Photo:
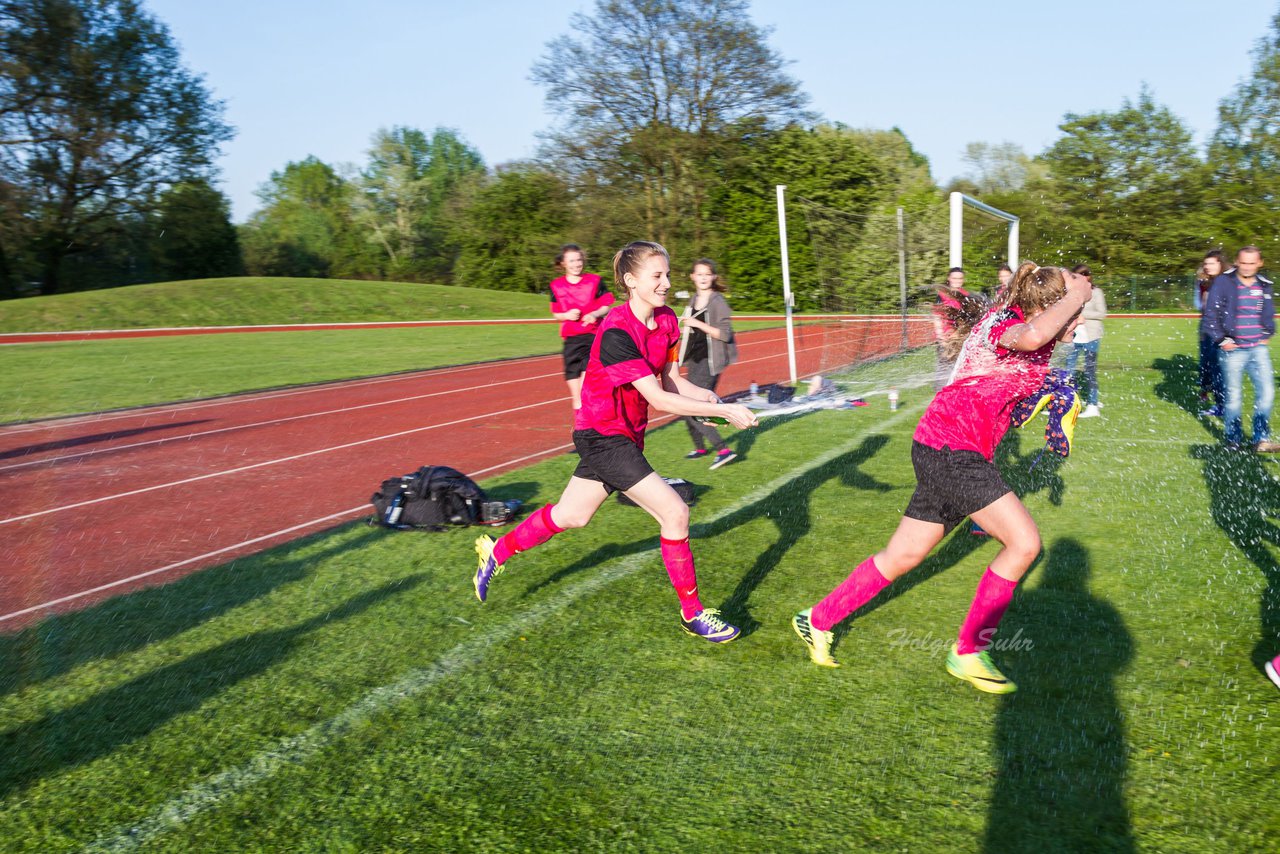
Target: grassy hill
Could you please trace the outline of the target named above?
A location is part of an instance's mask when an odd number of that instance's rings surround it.
[[[547,299],[542,295],[427,284],[326,279],[238,277],[158,283],[12,300],[0,303],[0,332],[50,331],[190,326],[209,326],[392,321],[480,318],[547,317]]]

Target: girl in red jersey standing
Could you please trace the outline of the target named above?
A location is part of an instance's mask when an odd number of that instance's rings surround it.
[[[680,602],[682,627],[689,633],[719,644],[736,638],[740,630],[724,621],[715,609],[703,608],[699,599],[694,564],[689,543],[689,508],[672,487],[656,474],[642,453],[650,405],[673,414],[724,418],[741,429],[756,424],[754,413],[742,405],[721,403],[713,392],[697,387],[679,375],[675,357],[680,337],[678,318],[665,302],[670,285],[667,250],[655,243],[640,241],[626,245],[614,256],[614,278],[628,292],[627,302],[612,309],[601,323],[590,349],[572,438],[581,460],[557,503],[546,505],[496,542],[484,534],[475,542],[479,563],[473,582],[478,599],[485,601],[491,583],[511,556],[543,543],[565,529],[585,527],[612,491],[621,491],[659,522],[661,555]]]
[[[615,298],[597,274],[584,273],[585,255],[579,246],[572,244],[563,245],[556,258],[556,266],[563,270],[565,274],[549,283],[550,306],[553,317],[562,322],[560,332],[563,342],[564,376],[570,392],[573,410],[578,410],[581,405],[582,379],[599,320],[607,315]]]
[[[1012,693],[1017,687],[996,668],[986,651],[1017,585],[1041,550],[1039,531],[1024,505],[1004,482],[993,461],[994,450],[1010,426],[1010,415],[1017,403],[1041,388],[1056,341],[1069,341],[1092,290],[1088,279],[1065,269],[1022,264],[999,302],[973,324],[975,303],[966,303],[949,344],[959,355],[951,381],[936,394],[918,424],[912,445],[912,461],[918,484],[897,529],[885,547],[866,559],[824,599],[793,617],[793,625],[815,663],[830,667],[840,666],[831,655],[832,627],[875,597],[888,583],[914,569],[951,529],[968,515],[1002,545],[981,579],[969,611],[945,662],[949,673],[989,693]]]

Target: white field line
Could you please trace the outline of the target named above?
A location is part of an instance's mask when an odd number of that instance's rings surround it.
[[[548,374],[539,374],[515,379],[470,386],[463,390],[433,392],[377,401],[370,403],[325,410],[225,427],[203,430],[155,439],[79,452],[6,465],[0,465],[0,472],[34,466],[42,466],[107,453],[178,441],[187,441],[222,433],[286,423],[311,418],[346,414],[360,410],[436,397],[469,393],[473,391],[561,375],[561,371]],[[558,399],[568,400],[567,396]]]
[[[13,523],[91,505],[133,496],[149,492],[188,484],[265,467],[390,439],[492,418],[537,407],[561,403],[560,398],[521,406],[499,411],[367,438],[293,455],[238,467],[211,472],[180,480],[143,487],[125,492],[60,506],[0,520],[0,525]]]
[[[580,599],[636,572],[650,557],[652,548],[608,564],[597,574],[522,612],[517,616],[454,647],[430,666],[411,670],[397,682],[374,689],[333,717],[293,736],[281,740],[240,765],[202,780],[175,796],[136,824],[120,828],[85,847],[86,851],[128,851],[153,842],[159,835],[173,831],[227,798],[232,797],[274,776],[279,770],[300,765],[389,708],[413,698],[470,667],[482,663],[490,649],[517,636],[557,614]],[[865,439],[865,431],[843,444],[830,450],[748,494],[701,525],[712,524],[778,491],[796,478],[855,449]],[[905,410],[874,425],[878,429],[889,427],[908,416]]]

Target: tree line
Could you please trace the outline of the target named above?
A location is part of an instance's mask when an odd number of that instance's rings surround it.
[[[1145,88],[1112,110],[1064,115],[1057,141],[1034,155],[1007,143],[974,142],[965,150],[969,174],[941,187],[902,131],[855,129],[819,118],[742,0],[597,0],[590,13],[577,13],[530,70],[558,122],[544,133],[536,159],[489,166],[457,129],[390,126],[375,131],[364,164],[327,164],[313,157],[285,164],[261,185],[258,209],[237,228],[215,183],[217,150],[234,133],[200,77],[185,69],[165,26],[132,0],[0,0],[0,294],[46,293],[151,281],[243,274],[402,280],[531,292],[545,289],[555,249],[566,241],[584,245],[601,271],[614,248],[640,236],[666,244],[679,265],[707,255],[718,260],[739,309],[778,310],[780,271],[774,186],[844,218],[837,247],[828,223],[789,216],[791,270],[799,309],[819,308],[842,276],[854,301],[870,308],[893,304],[897,282],[858,276],[889,259],[887,223],[903,207],[917,244],[940,243],[945,193],[958,189],[1022,217],[1022,248],[1028,258],[1091,263],[1100,281],[1119,276],[1185,277],[1206,249],[1259,243],[1265,256],[1280,258],[1276,219],[1280,170],[1280,11],[1255,44],[1251,75],[1220,100],[1217,128],[1201,151],[1185,123]],[[1000,261],[997,240],[975,263]],[[916,280],[932,280],[935,263],[912,270]]]

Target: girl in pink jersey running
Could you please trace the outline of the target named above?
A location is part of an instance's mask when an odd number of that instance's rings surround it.
[[[560,333],[563,340],[564,377],[570,392],[572,406],[575,411],[579,409],[583,375],[598,323],[609,311],[615,299],[598,275],[584,272],[585,254],[577,244],[565,244],[555,258],[556,266],[564,271],[563,275],[551,281],[548,287],[551,312],[554,318],[561,321]]]
[[[496,542],[485,534],[476,540],[478,566],[474,579],[476,596],[484,602],[490,585],[511,556],[538,545],[566,529],[585,527],[612,491],[621,491],[660,523],[660,553],[680,602],[682,626],[686,632],[720,644],[735,639],[740,630],[724,621],[715,609],[703,608],[699,599],[694,565],[689,543],[689,508],[671,486],[653,470],[642,453],[650,405],[676,415],[722,417],[741,429],[757,424],[753,413],[743,405],[721,403],[715,394],[680,377],[675,357],[681,334],[676,314],[664,304],[670,287],[667,250],[653,242],[633,242],[614,255],[614,276],[629,296],[626,302],[612,309],[601,323],[590,350],[572,437],[581,460],[557,503],[546,505]]]
[[[1001,300],[973,323],[972,300],[962,307],[955,332],[947,343],[959,356],[950,382],[937,393],[917,425],[911,452],[918,485],[889,544],[863,562],[823,600],[793,617],[793,626],[817,665],[839,667],[831,653],[832,627],[868,602],[895,579],[915,568],[953,527],[968,515],[1002,545],[981,579],[969,611],[946,661],[947,672],[990,693],[1012,693],[1017,687],[996,668],[986,651],[1019,581],[1041,550],[1039,531],[1025,507],[1004,482],[993,461],[995,448],[1010,426],[1010,413],[1017,403],[1040,388],[1056,341],[1069,341],[1092,289],[1088,279],[1063,269],[1022,264]]]

